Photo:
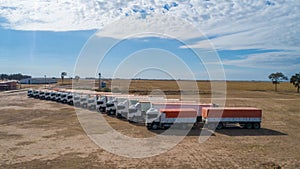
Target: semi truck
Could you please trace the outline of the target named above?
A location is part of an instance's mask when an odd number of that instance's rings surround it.
[[[136,105],[134,104],[138,103],[138,99],[132,98],[133,97],[126,99],[122,102],[118,103],[117,108],[116,114],[117,118],[124,118],[128,119],[129,107],[132,105]]]
[[[119,117],[119,114],[117,114],[117,105],[120,103],[125,101],[127,99],[124,97],[116,97],[111,100],[107,102],[106,107],[106,113],[109,115],[117,115],[115,116]]]
[[[50,91],[46,91],[48,92],[45,92],[45,96],[44,99],[46,100],[50,100],[50,96],[51,92]]]
[[[82,95],[80,99],[80,106],[83,108],[87,108],[89,96],[87,95]]]
[[[32,97],[37,98],[39,97],[39,91],[37,90],[33,90],[33,92]]]
[[[39,98],[43,100],[45,99],[45,91],[40,91],[39,94]]]
[[[148,130],[149,129],[155,130],[160,129],[166,129],[174,125],[181,128],[182,129],[187,129],[188,125],[193,125],[196,123],[197,119],[197,110],[190,108],[174,108],[172,109],[161,109],[160,108],[158,116],[157,114],[150,114],[152,113],[147,114],[147,119],[145,124]]]
[[[67,99],[68,93],[61,93],[60,98],[60,102],[65,103],[63,104],[67,103]]]
[[[100,111],[98,112],[105,113],[106,113],[106,106],[107,102],[113,99],[113,97],[111,96],[104,95],[100,96],[99,102],[98,100],[97,102],[97,109]]]
[[[60,92],[56,92],[56,95],[54,100],[58,102],[60,102],[60,97],[62,93]]]
[[[34,96],[33,95],[33,90],[31,89],[30,88],[27,92],[27,96],[30,97]]]
[[[56,97],[56,93],[58,92],[53,91],[55,92],[51,92],[50,96],[50,100],[54,101]]]
[[[77,107],[81,106],[80,105],[80,99],[81,99],[80,95],[76,94],[75,96],[74,94],[73,101],[73,105]]]
[[[262,115],[262,110],[258,108],[244,107],[217,107],[219,108],[214,107],[210,107],[208,108],[203,108],[202,111],[202,115],[203,123],[204,121],[206,127],[210,129],[220,129],[224,128],[228,124],[238,124],[243,127],[249,129],[259,129],[261,125]]]
[[[70,105],[73,105],[73,99],[74,95],[75,94],[72,93],[68,94],[66,100],[68,101],[66,103]]]
[[[87,108],[90,110],[96,110],[97,96],[92,96],[94,97],[90,97],[87,102]]]
[[[169,109],[176,108],[174,109],[185,108],[192,108],[196,110],[197,112],[198,117],[197,121],[200,122],[201,120],[201,113],[202,107],[211,107],[215,105],[211,104],[206,104],[193,102],[187,101],[177,101],[173,102],[168,100],[164,101],[154,102],[146,101],[137,103],[135,106],[130,107],[128,117],[128,121],[131,122],[140,122],[144,123],[147,117],[147,112],[154,116],[154,114],[159,115],[160,109]]]

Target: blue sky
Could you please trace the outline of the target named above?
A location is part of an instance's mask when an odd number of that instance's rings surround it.
[[[227,80],[268,80],[267,77],[270,73],[279,71],[289,76],[300,71],[300,13],[300,1],[269,0],[253,1],[232,1],[222,2],[213,0],[207,1],[131,1],[117,1],[107,2],[98,0],[86,1],[47,1],[41,0],[30,2],[21,0],[16,2],[8,0],[3,0],[0,5],[0,73],[22,73],[40,77],[46,75],[50,77],[58,77],[62,71],[66,71],[69,76],[79,75],[83,77],[90,77],[97,76],[97,72],[101,72],[104,77],[147,78],[169,78],[174,77],[182,79],[190,78],[190,70],[196,79],[210,80],[209,74],[217,74],[219,70],[208,69],[209,65],[221,64]],[[105,45],[117,42],[115,46],[108,51],[104,51]],[[163,67],[169,74],[163,73],[156,70]],[[101,62],[102,52],[107,52]],[[209,63],[207,58],[217,58]],[[86,64],[78,64],[82,59]],[[88,57],[93,58],[89,64]],[[218,57],[221,62],[216,64]],[[83,65],[82,69],[77,67]]]

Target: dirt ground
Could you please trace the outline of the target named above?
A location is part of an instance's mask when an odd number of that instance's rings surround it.
[[[299,107],[300,95],[293,93],[277,93],[270,91],[229,91],[226,102],[226,106],[251,106],[263,108],[263,117],[262,128],[258,130],[250,130],[233,127],[216,131],[205,143],[198,143],[200,129],[192,129],[188,135],[177,145],[169,151],[159,155],[142,159],[122,157],[108,152],[98,146],[86,135],[79,122],[73,107],[49,101],[44,101],[27,97],[25,91],[21,92],[9,93],[0,93],[0,168],[98,168],[294,168],[300,168],[300,111]],[[126,135],[139,138],[150,137],[157,134],[147,130],[144,126],[131,124],[125,121],[110,117],[105,116],[105,118],[113,128]]]

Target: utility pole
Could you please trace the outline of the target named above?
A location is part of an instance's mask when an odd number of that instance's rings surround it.
[[[45,90],[46,88],[46,83],[47,85],[46,80],[46,75],[44,75],[45,81]]]
[[[101,90],[101,73],[97,74],[99,75],[99,90]]]

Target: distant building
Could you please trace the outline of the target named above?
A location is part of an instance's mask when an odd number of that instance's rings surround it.
[[[18,85],[18,81],[14,80],[11,80],[7,81],[0,81],[0,91],[12,90],[16,90]]]
[[[56,78],[28,78],[20,80],[20,83],[23,84],[50,84],[57,83],[57,82]]]

